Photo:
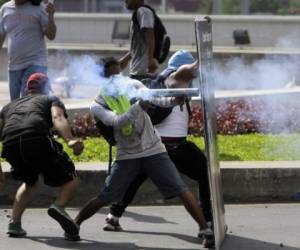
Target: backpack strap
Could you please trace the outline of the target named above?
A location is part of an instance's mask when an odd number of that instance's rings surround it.
[[[134,26],[139,30],[140,30],[140,27],[137,16],[137,12],[139,8],[144,7],[145,7],[151,10],[153,14],[154,18],[154,25],[155,27],[155,22],[157,18],[156,12],[155,11],[151,6],[147,5],[142,5],[138,7],[138,9],[137,9],[133,12],[131,20],[132,20]]]
[[[108,168],[107,175],[109,176],[111,174],[112,162],[112,144],[109,144],[109,157]]]

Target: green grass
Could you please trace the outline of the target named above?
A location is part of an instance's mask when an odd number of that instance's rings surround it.
[[[289,160],[300,160],[300,134],[264,135],[266,134],[249,134],[245,135],[240,135],[230,136],[218,135],[218,143],[221,161],[266,161]],[[108,145],[104,139],[100,138],[87,138],[84,142],[85,148],[83,152],[80,156],[74,156],[69,148],[63,143],[66,151],[75,162],[104,161],[108,161]],[[195,142],[203,151],[204,147],[204,139],[200,137],[189,136],[189,140]],[[115,154],[115,148],[113,148],[113,154]],[[63,142],[60,138],[59,142]]]
[[[218,143],[221,161],[264,161],[287,160],[300,160],[300,134],[275,135],[253,134],[244,135],[226,136],[222,135],[218,136]],[[100,138],[89,138],[84,141],[85,147],[83,154],[78,157],[73,156],[68,148],[65,148],[75,162],[100,161],[108,161],[108,146],[104,140]],[[193,141],[202,149],[204,149],[204,139],[200,137],[189,136],[189,140]]]

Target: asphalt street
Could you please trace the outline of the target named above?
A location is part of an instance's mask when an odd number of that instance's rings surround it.
[[[7,225],[11,209],[4,208],[0,209],[0,250],[15,250],[68,249],[132,250],[165,250],[169,249],[184,250],[190,250],[203,249],[196,235],[198,230],[197,226],[182,206],[148,206],[146,207],[130,207],[120,222],[124,230],[120,232],[104,232],[102,228],[108,210],[104,209],[82,224],[80,233],[82,240],[78,242],[69,242],[62,239],[63,232],[57,223],[48,216],[45,209],[27,209],[23,219],[23,225],[29,235],[25,238],[10,238],[6,236]],[[226,205],[226,223],[228,227],[228,232],[221,250],[269,250],[273,249],[300,250],[300,204],[262,204],[258,205]],[[77,213],[78,209],[67,209],[73,218]]]

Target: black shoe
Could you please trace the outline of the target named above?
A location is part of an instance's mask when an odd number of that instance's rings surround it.
[[[64,235],[64,239],[68,241],[80,241],[81,239],[79,235],[80,234],[75,235],[71,235],[65,232]]]
[[[61,226],[66,233],[70,235],[78,235],[79,233],[79,227],[70,217],[65,211],[64,209],[54,204],[53,204],[49,207],[48,211],[48,215],[57,221]]]

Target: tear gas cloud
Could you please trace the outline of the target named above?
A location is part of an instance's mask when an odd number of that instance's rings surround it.
[[[300,62],[298,58],[294,56],[267,56],[249,63],[242,58],[234,58],[227,60],[225,66],[220,62],[215,62],[214,69],[214,77],[216,89],[257,89],[280,88],[285,87],[285,85],[295,78],[299,69],[299,64]]]
[[[93,57],[89,56],[80,56],[69,61],[68,65],[64,71],[59,73],[61,75],[53,79],[54,84],[66,85],[65,87],[71,86],[68,97],[74,98],[82,96],[89,98],[93,98],[95,95],[100,93],[104,95],[115,96],[120,94],[126,96],[130,99],[134,98],[148,100],[156,97],[165,96],[177,96],[183,94],[187,96],[199,96],[198,90],[194,88],[189,90],[179,89],[173,89],[172,91],[166,90],[150,90],[143,88],[137,89],[136,86],[139,82],[127,76],[121,75],[123,74],[114,75],[108,78],[104,77],[103,69],[103,65],[97,63]],[[76,94],[76,89],[78,90]]]
[[[247,59],[242,56],[229,58],[230,59],[219,60],[215,60],[214,65],[214,77],[216,89],[257,89],[280,88],[284,87],[293,80],[296,84],[300,82],[300,60],[298,55],[294,53],[293,48],[299,48],[300,38],[298,32],[292,32],[279,39],[275,46],[274,53],[269,55],[267,54],[258,59],[252,59],[249,56]],[[281,56],[279,51],[276,56],[276,50],[281,51],[286,54]]]

